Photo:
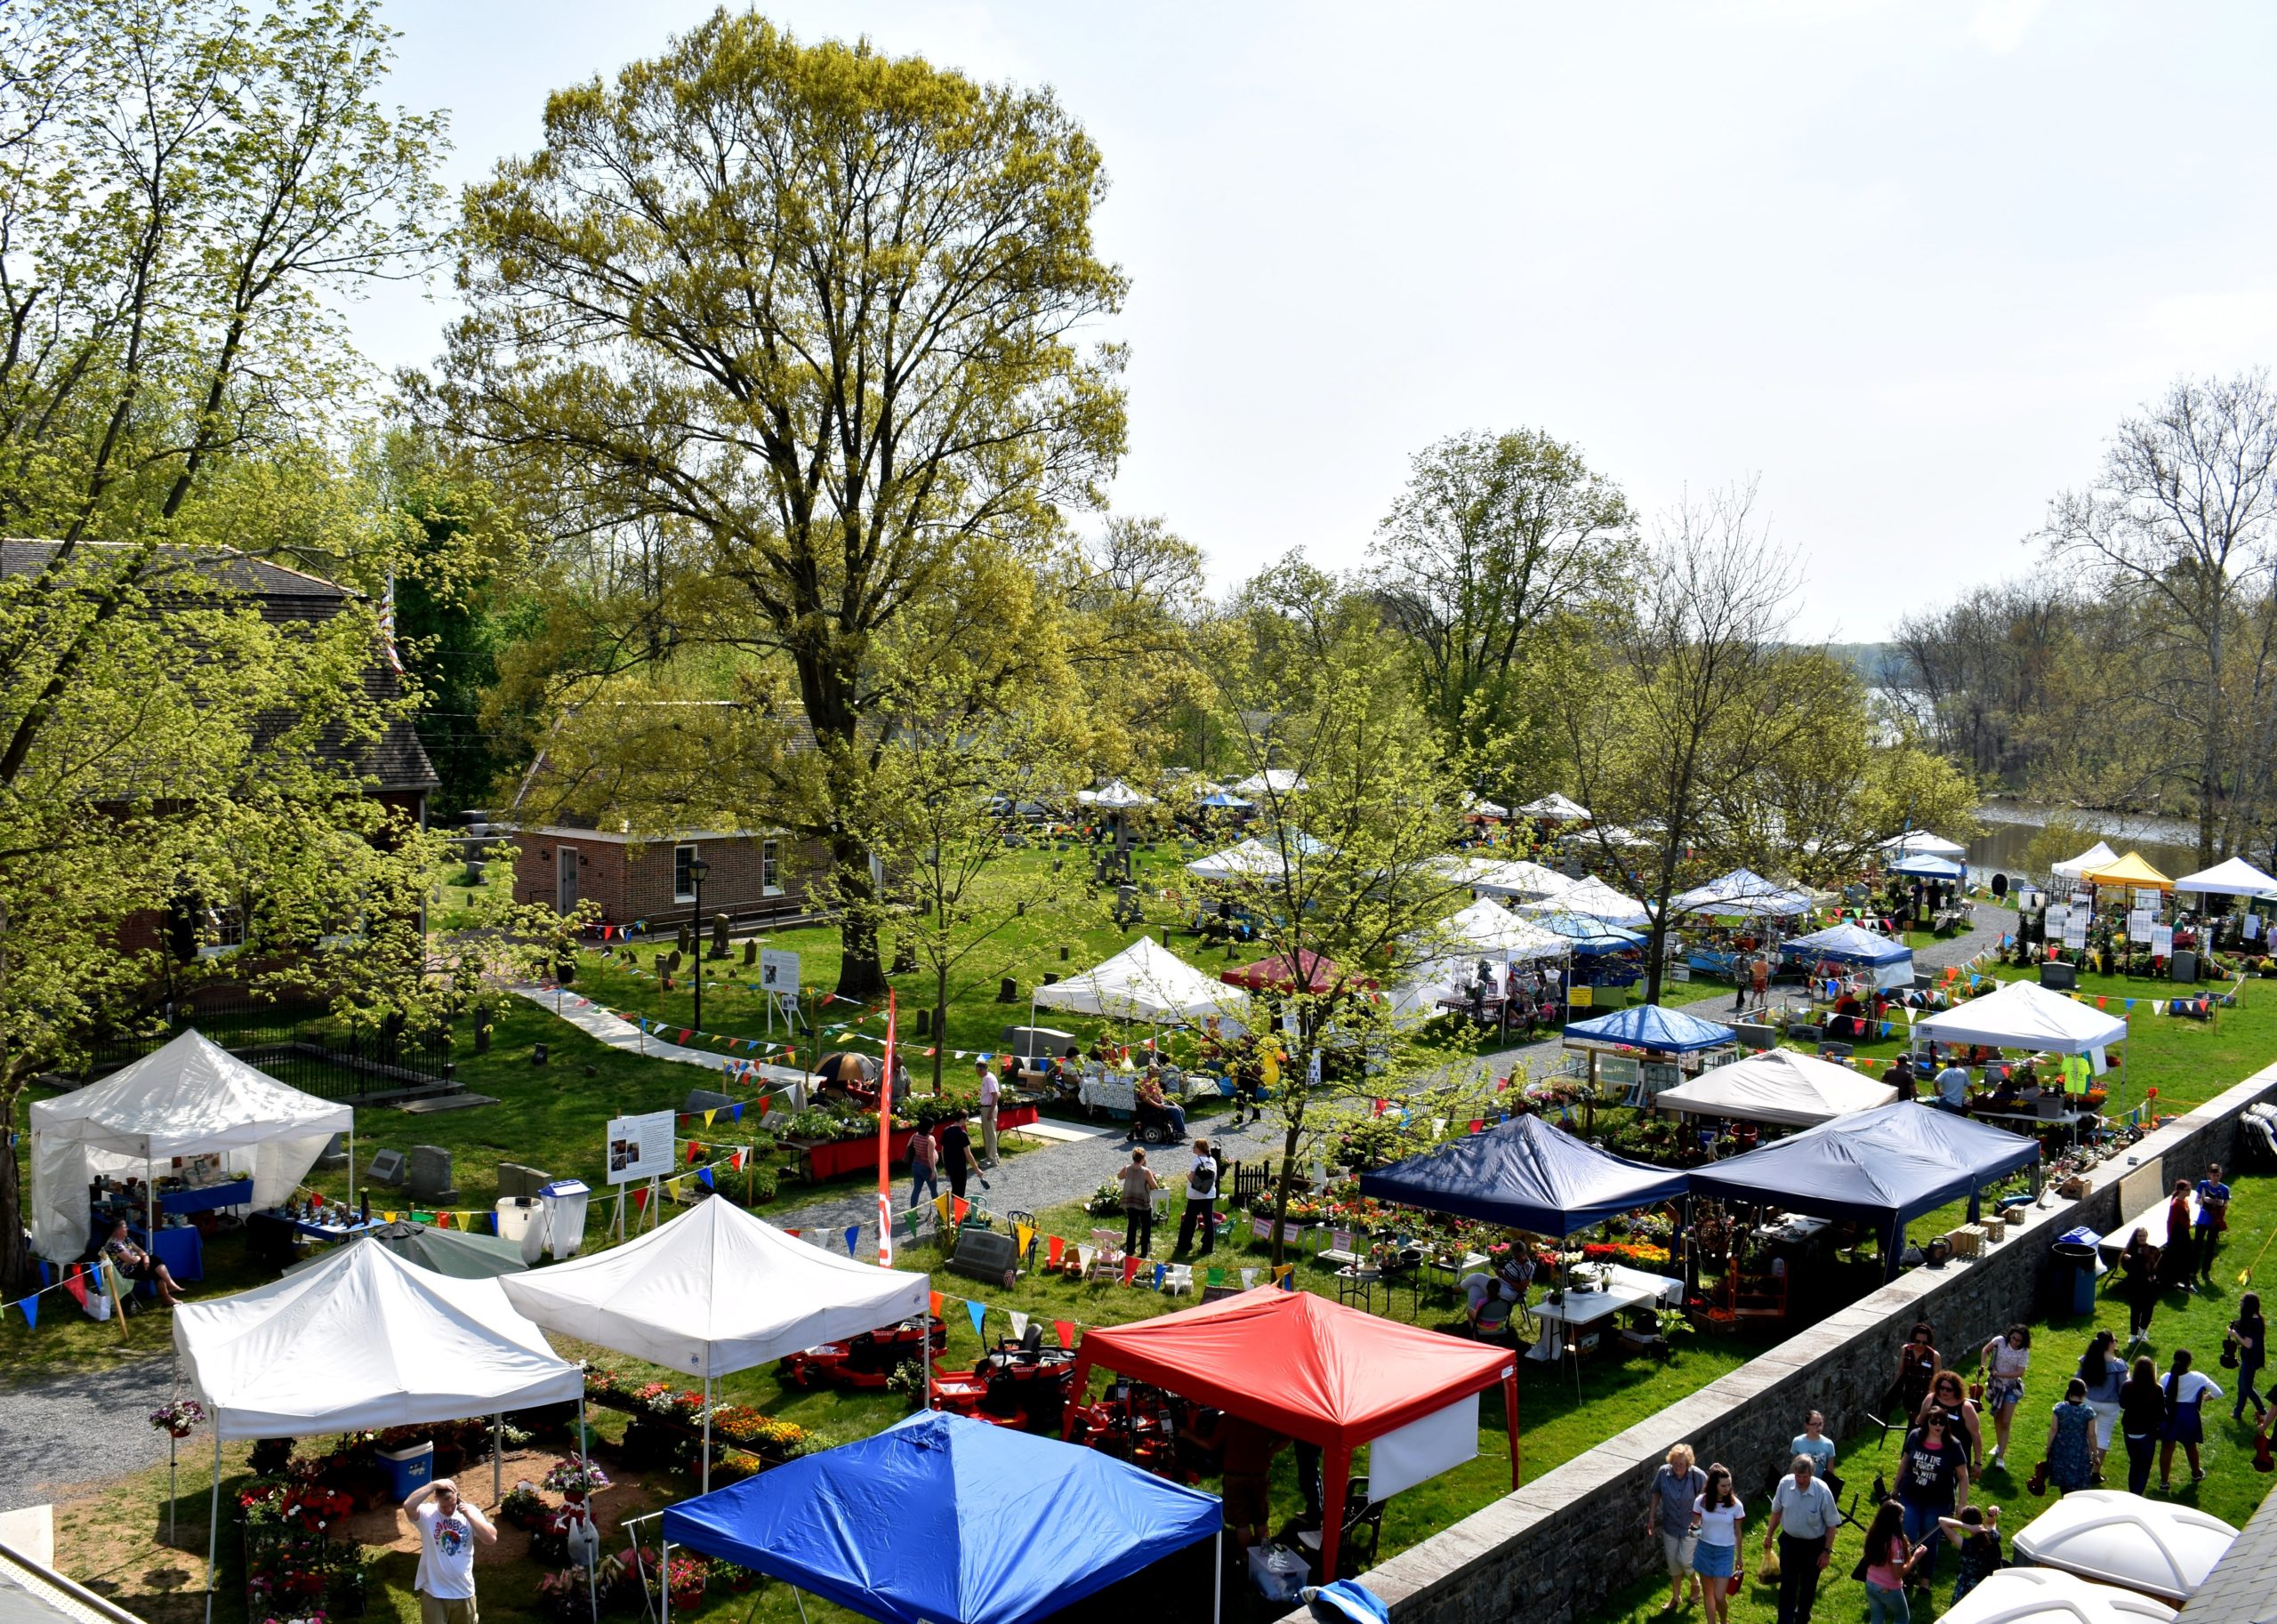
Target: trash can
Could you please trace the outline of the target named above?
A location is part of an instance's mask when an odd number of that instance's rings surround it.
[[[2055,1263],[2052,1296],[2059,1310],[2081,1316],[2095,1312],[2095,1282],[2098,1260],[2096,1244],[2059,1239],[2050,1245]]]
[[[557,1179],[541,1187],[537,1194],[545,1212],[545,1244],[551,1255],[557,1258],[575,1256],[581,1245],[585,1228],[590,1190],[583,1182],[575,1179]]]
[[[375,1456],[384,1463],[390,1480],[390,1495],[398,1503],[431,1481],[434,1450],[433,1442],[428,1441],[398,1450],[376,1450]]]
[[[519,1245],[540,1211],[539,1203],[533,1197],[502,1197],[495,1204],[495,1228],[499,1238]]]

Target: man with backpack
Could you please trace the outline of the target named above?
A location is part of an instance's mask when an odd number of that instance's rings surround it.
[[[1213,1254],[1215,1239],[1214,1206],[1217,1194],[1219,1170],[1207,1139],[1196,1138],[1193,1145],[1195,1159],[1190,1170],[1179,1234],[1173,1256],[1190,1251],[1198,1222],[1201,1232],[1201,1255]]]

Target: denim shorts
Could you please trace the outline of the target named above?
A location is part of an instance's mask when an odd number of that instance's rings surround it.
[[[1701,1540],[1696,1545],[1694,1560],[1694,1571],[1702,1578],[1730,1578],[1735,1570],[1736,1546],[1710,1544]]]

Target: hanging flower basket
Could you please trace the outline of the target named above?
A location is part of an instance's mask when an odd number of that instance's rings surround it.
[[[202,1405],[197,1400],[176,1399],[149,1411],[149,1422],[154,1428],[178,1439],[189,1436],[195,1427],[204,1422],[206,1418]]]

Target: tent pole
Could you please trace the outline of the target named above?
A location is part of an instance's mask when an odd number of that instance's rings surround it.
[[[1504,1379],[1506,1403],[1506,1425],[1511,1465],[1511,1486],[1514,1491],[1521,1486],[1522,1460],[1518,1387],[1515,1357]]]
[[[178,1489],[177,1459],[179,1437],[169,1428],[169,1491],[168,1502],[169,1520],[168,1543],[171,1547],[176,1543]],[[175,1361],[171,1398],[178,1403],[180,1395],[180,1363],[178,1355]]]
[[[703,1434],[703,1453],[700,1480],[701,1492],[708,1495],[712,1423],[712,1379],[707,1371],[704,1382],[704,1416]]]
[[[597,1624],[598,1610],[593,1551],[598,1541],[597,1538],[583,1543],[586,1554],[585,1562],[588,1581],[589,1619]],[[590,1437],[586,1425],[586,1405],[582,1386],[578,1404],[578,1458],[581,1467],[590,1464]],[[589,1494],[587,1516],[592,1520],[594,1534],[598,1535],[598,1521],[590,1509]]]
[[[353,1109],[351,1105],[351,1120],[348,1136],[347,1186],[347,1203],[351,1215],[357,1211],[356,1173],[356,1144]]]
[[[494,1415],[493,1437],[493,1491],[494,1506],[503,1498],[502,1473],[503,1469],[503,1413]]]
[[[219,1515],[219,1497],[221,1466],[221,1441],[220,1428],[220,1418],[218,1414],[213,1418],[214,1427],[214,1452],[211,1497],[209,1506],[209,1543],[206,1577],[205,1624],[212,1624],[217,1561]]]
[[[1329,1479],[1324,1487],[1322,1557],[1322,1582],[1326,1585],[1337,1577],[1336,1564],[1340,1548],[1341,1524],[1345,1510],[1353,1451],[1348,1444],[1333,1450],[1328,1456]]]
[[[1215,1536],[1213,1556],[1213,1600],[1212,1617],[1213,1624],[1222,1624],[1223,1555],[1223,1529],[1221,1525]]]
[[[669,1580],[670,1565],[670,1546],[668,1539],[663,1539],[660,1544],[660,1582],[659,1624],[670,1624],[669,1612],[670,1601]]]

